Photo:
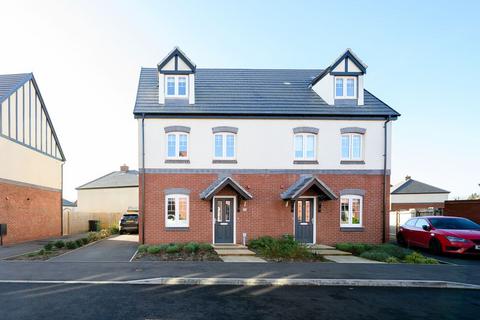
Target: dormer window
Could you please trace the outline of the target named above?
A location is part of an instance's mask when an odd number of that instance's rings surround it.
[[[336,78],[335,76],[335,98],[340,99],[355,99],[356,97],[356,78],[354,77],[341,77],[337,76]]]
[[[175,98],[182,97],[187,97],[188,89],[187,80],[187,76],[178,76],[168,75],[167,77],[166,75],[165,96],[167,97],[171,97]]]

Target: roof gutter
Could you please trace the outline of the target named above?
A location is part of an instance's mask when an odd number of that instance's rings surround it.
[[[142,244],[145,244],[145,146],[144,131],[145,133],[144,126],[145,114],[142,114],[142,128],[141,132],[142,156],[141,170],[142,186],[141,200],[142,200],[141,214],[142,228]]]
[[[383,180],[383,203],[382,226],[383,224],[382,231],[383,229],[382,236],[382,241],[384,244],[387,240],[386,233],[387,231],[386,224],[387,206],[386,202],[387,196],[387,192],[390,190],[387,190],[387,163],[388,151],[387,153],[388,145],[388,124],[391,120],[390,116],[388,116],[384,124],[384,157]]]

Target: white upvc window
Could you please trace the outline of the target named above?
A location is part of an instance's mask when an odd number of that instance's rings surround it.
[[[350,134],[341,134],[341,156],[342,160],[363,160],[363,134],[348,133]]]
[[[357,98],[357,81],[356,77],[337,76],[336,78],[335,76],[335,98],[346,99],[353,99]]]
[[[353,195],[343,195],[340,199],[340,227],[362,227],[363,196]]]
[[[232,160],[236,159],[236,134],[232,133],[214,133],[214,159],[223,160]]]
[[[188,77],[183,75],[166,75],[165,78],[165,96],[168,97],[179,98],[183,98],[188,96]]]
[[[316,134],[299,133],[294,135],[294,160],[316,160]]]
[[[165,196],[165,227],[189,227],[189,196],[181,194],[174,194]]]
[[[172,132],[167,134],[167,159],[175,159],[184,160],[188,159],[189,153],[189,134],[184,132]]]

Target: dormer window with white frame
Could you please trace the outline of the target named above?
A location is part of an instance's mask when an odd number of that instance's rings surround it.
[[[188,77],[184,75],[167,75],[165,83],[165,98],[188,98]]]
[[[335,78],[335,98],[338,99],[356,99],[357,97],[357,78],[355,77],[337,76]]]

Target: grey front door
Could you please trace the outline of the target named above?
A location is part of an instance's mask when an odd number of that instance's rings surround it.
[[[296,201],[295,210],[295,239],[300,242],[307,243],[313,243],[313,230],[314,210],[314,203],[313,199],[300,199]]]
[[[233,243],[234,239],[233,235],[234,231],[234,198],[215,198],[214,202],[215,226],[215,243]]]

